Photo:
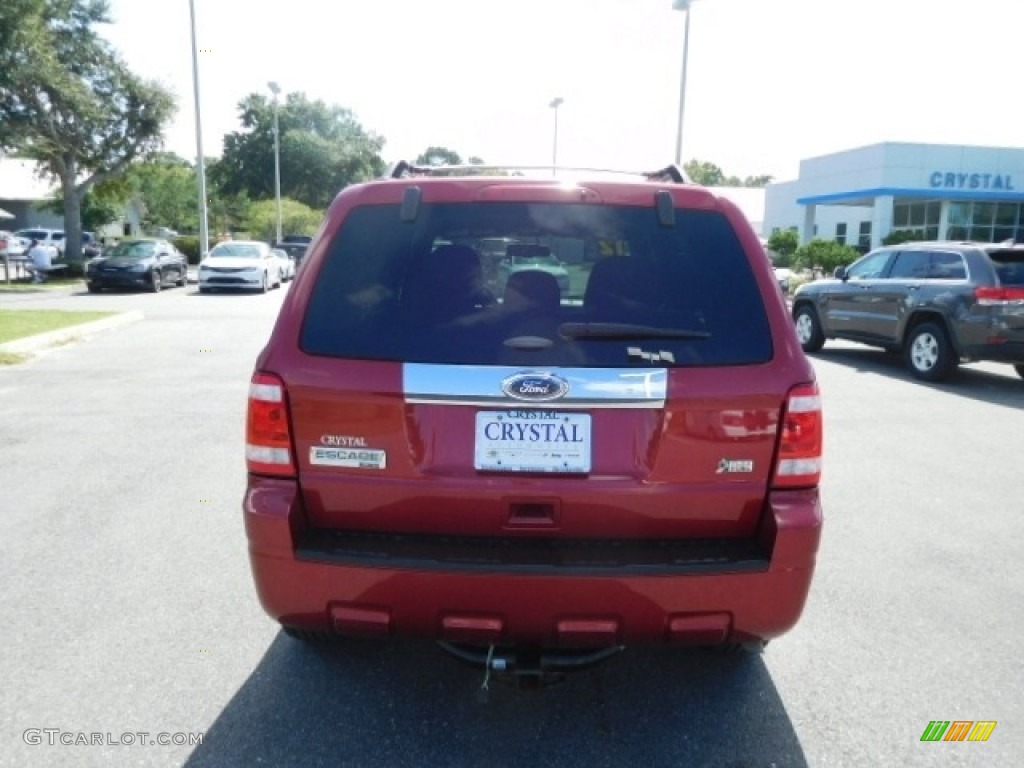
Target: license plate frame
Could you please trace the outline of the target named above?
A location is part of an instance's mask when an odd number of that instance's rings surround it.
[[[505,472],[509,473],[586,474],[590,472],[592,460],[592,417],[590,413],[537,409],[477,411],[475,422],[474,449],[474,468],[479,471]]]

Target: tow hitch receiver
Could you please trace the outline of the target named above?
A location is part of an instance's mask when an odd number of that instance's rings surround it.
[[[527,648],[500,649],[493,646],[486,648],[460,645],[444,641],[437,641],[440,646],[458,659],[473,666],[484,669],[484,678],[481,688],[481,698],[486,700],[490,680],[494,679],[511,684],[519,690],[536,691],[563,681],[567,672],[587,668],[603,661],[623,650],[625,646],[615,646],[598,649],[576,650]]]

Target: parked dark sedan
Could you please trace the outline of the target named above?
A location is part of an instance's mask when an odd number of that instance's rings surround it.
[[[282,250],[292,257],[297,268],[300,265],[312,240],[312,236],[296,235],[285,235],[281,241],[272,243],[271,248]]]
[[[89,261],[86,272],[88,291],[96,293],[106,288],[145,288],[154,293],[169,284],[185,287],[187,279],[187,262],[185,256],[170,242],[157,238],[142,238],[123,241],[107,252],[104,257]]]

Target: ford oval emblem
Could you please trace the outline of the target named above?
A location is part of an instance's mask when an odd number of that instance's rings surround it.
[[[569,383],[561,377],[548,373],[519,373],[506,378],[501,382],[502,391],[508,396],[518,400],[537,402],[544,402],[558,399],[566,395],[569,390]]]

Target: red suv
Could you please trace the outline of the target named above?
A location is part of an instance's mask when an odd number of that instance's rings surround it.
[[[512,175],[461,175],[458,168],[421,168],[400,164],[388,179],[348,187],[336,197],[287,298],[250,382],[246,448],[248,479],[244,513],[256,588],[264,609],[294,637],[409,634],[433,638],[458,655],[529,674],[539,665],[581,665],[633,643],[757,646],[795,626],[808,594],[823,521],[818,489],[822,455],[822,411],[814,373],[801,348],[766,254],[738,207],[689,182],[673,167],[646,176],[569,180]],[[479,254],[494,239],[544,246],[570,274],[567,291],[544,269],[515,271],[498,294]]]

